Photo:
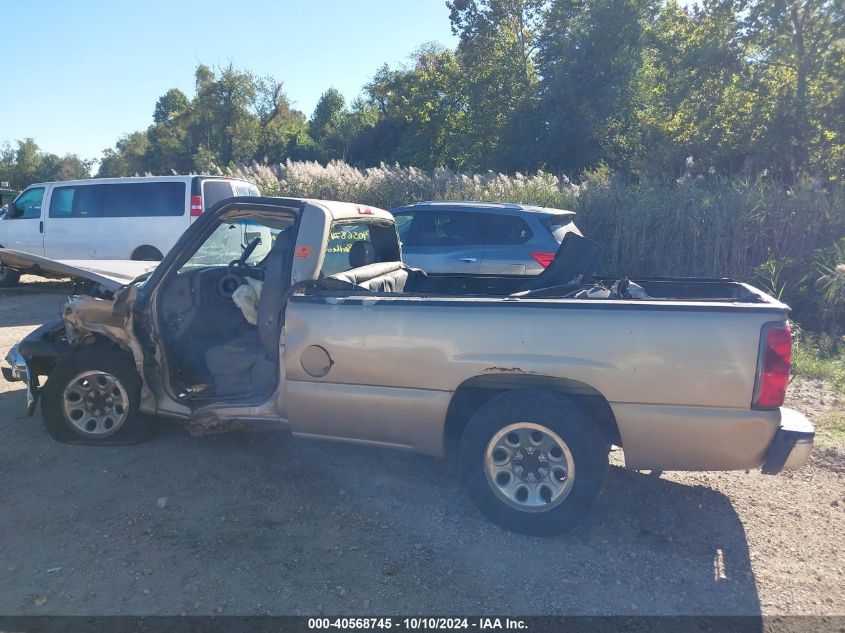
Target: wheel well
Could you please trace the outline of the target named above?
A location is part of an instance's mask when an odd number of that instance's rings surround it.
[[[131,255],[131,260],[156,261],[160,261],[163,259],[163,255],[160,250],[153,246],[149,245],[143,245],[136,248]]]
[[[474,413],[491,398],[503,392],[516,389],[541,389],[565,395],[575,401],[597,425],[602,435],[608,443],[621,446],[621,437],[615,417],[607,399],[596,389],[586,384],[573,380],[543,376],[491,374],[472,378],[462,383],[454,393],[447,412],[445,427],[445,439],[447,450],[460,439],[467,424]]]

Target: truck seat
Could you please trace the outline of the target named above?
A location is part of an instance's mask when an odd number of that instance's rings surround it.
[[[257,324],[255,329],[224,344],[208,349],[205,354],[206,364],[214,379],[215,394],[223,396],[267,393],[272,390],[276,377],[276,367],[279,351],[279,341],[285,285],[286,266],[291,246],[291,231],[284,231],[278,235],[272,248],[263,263],[265,276],[257,311]]]
[[[421,285],[421,279],[426,276],[423,271],[407,267],[400,261],[377,262],[375,249],[370,241],[361,240],[353,243],[349,251],[349,270],[329,276],[329,278],[345,282],[372,292],[393,293],[401,293],[406,291],[416,291]]]
[[[351,269],[331,276],[331,278],[346,282],[373,292],[403,293],[412,271],[419,272],[408,268],[400,261],[388,262],[374,263]]]

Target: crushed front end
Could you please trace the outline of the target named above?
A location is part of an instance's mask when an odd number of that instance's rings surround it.
[[[27,387],[27,414],[31,416],[37,403],[41,387],[39,376],[48,376],[59,361],[71,353],[72,349],[66,338],[66,329],[63,321],[53,321],[43,325],[28,335],[21,341],[12,347],[6,356],[6,362],[10,365],[2,367],[3,376],[7,381],[14,382],[23,381]]]

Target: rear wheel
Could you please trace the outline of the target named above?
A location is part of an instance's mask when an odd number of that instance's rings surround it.
[[[141,382],[132,363],[117,349],[104,345],[96,345],[80,350],[58,365],[50,375],[42,394],[42,414],[45,426],[52,437],[58,441],[102,445],[124,444],[143,441],[148,435],[147,421],[138,410]]]
[[[140,246],[132,253],[131,259],[137,261],[161,261],[163,257],[162,253],[157,248],[150,246]]]
[[[21,274],[19,271],[5,266],[0,265],[0,288],[14,287],[18,284]]]
[[[470,421],[462,439],[462,456],[463,478],[470,496],[481,511],[495,523],[507,529],[525,534],[545,536],[564,532],[585,519],[600,493],[608,468],[607,445],[590,419],[571,399],[559,394],[526,390],[505,392],[493,398],[480,408]]]

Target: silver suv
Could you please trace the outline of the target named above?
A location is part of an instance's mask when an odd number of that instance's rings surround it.
[[[550,263],[566,233],[571,232],[582,235],[573,222],[574,212],[565,210],[516,204],[469,202],[430,201],[393,209],[402,245],[404,259],[408,265],[436,274],[537,275]]]

